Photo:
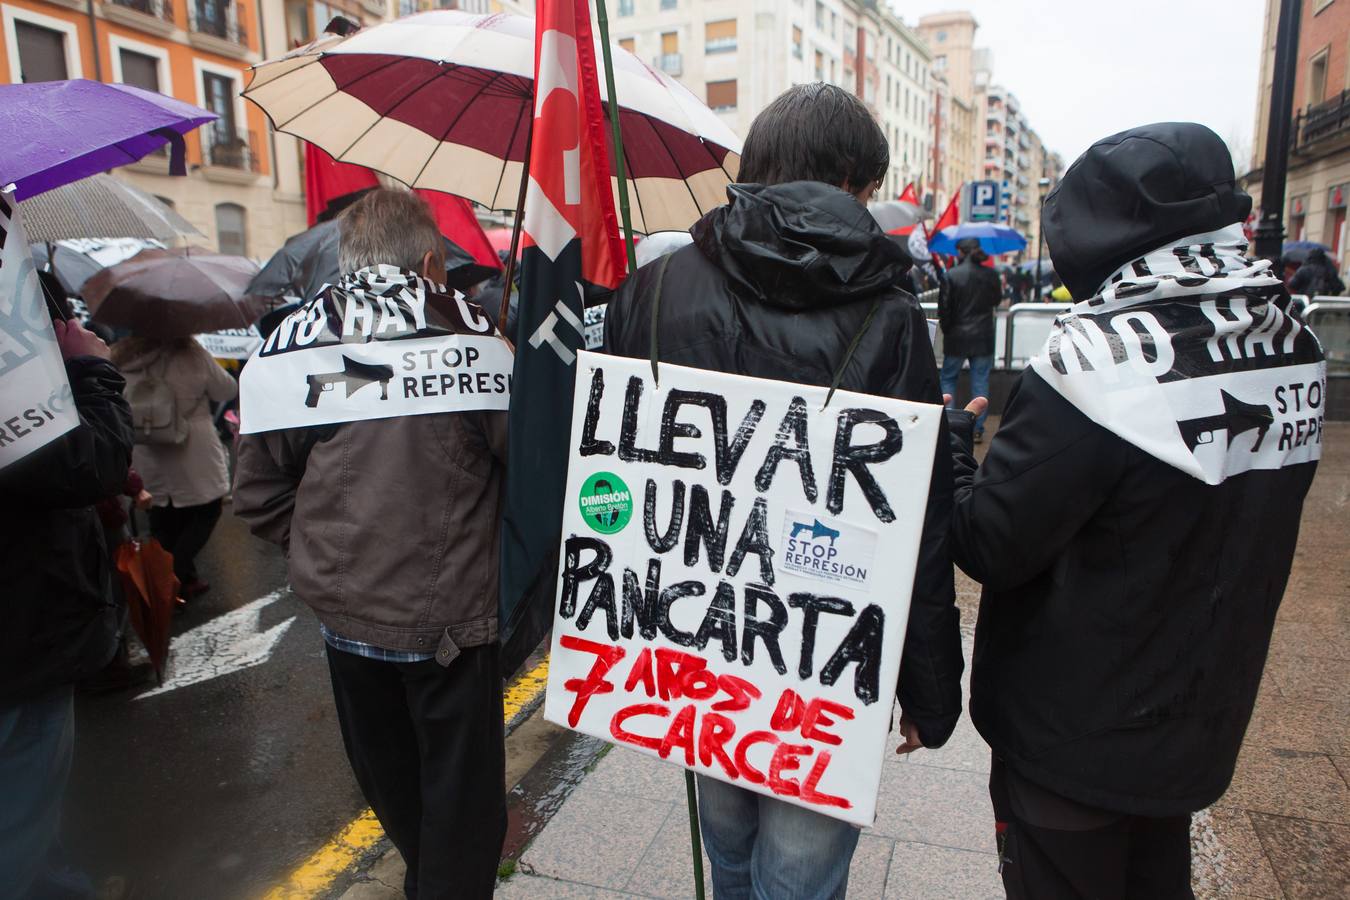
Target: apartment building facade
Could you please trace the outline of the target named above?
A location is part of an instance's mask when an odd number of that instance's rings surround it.
[[[1346,272],[1345,258],[1350,256],[1350,237],[1347,233],[1347,208],[1350,204],[1350,0],[1303,0],[1294,91],[1294,108],[1285,196],[1284,220],[1287,240],[1310,240],[1326,244]],[[1255,207],[1260,208],[1274,58],[1275,36],[1279,5],[1278,0],[1267,0],[1251,168],[1242,181],[1253,197]]]
[[[255,0],[25,0],[0,0],[4,29],[0,76],[11,82],[83,78],[131,84],[170,95],[213,111],[220,117],[188,137],[188,177],[169,177],[167,155],[160,154],[115,171],[116,175],[162,198],[203,233],[201,242],[224,252],[264,257],[305,223],[299,176],[286,177],[275,163],[264,116],[240,97],[248,67],[262,58],[271,22]]]
[[[609,4],[611,39],[646,62],[677,79],[714,109],[734,132],[744,138],[755,115],[791,85],[823,80],[855,93],[875,112],[891,146],[892,163],[880,193],[894,197],[911,181],[922,184],[931,177],[931,88],[928,72],[929,54],[921,39],[884,5],[871,0],[618,0]]]
[[[167,156],[160,153],[112,173],[162,199],[193,224],[203,235],[190,243],[265,260],[289,236],[306,228],[302,143],[272,129],[263,113],[240,96],[247,84],[249,66],[313,40],[334,16],[341,15],[365,25],[428,8],[463,8],[473,12],[532,12],[534,4],[497,0],[234,0],[0,0],[5,39],[0,47],[0,78],[10,83],[80,78],[126,83],[169,95],[214,111],[220,118],[187,137],[188,176],[169,176]]]

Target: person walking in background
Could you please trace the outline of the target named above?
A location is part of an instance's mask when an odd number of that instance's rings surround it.
[[[407,865],[404,890],[409,898],[490,898],[506,829],[504,724],[498,610],[500,500],[506,454],[507,412],[481,411],[408,415],[248,434],[239,438],[234,509],[256,535],[286,548],[292,589],[319,617],[344,746],[360,788]],[[428,279],[444,277],[443,241],[426,202],[409,192],[377,188],[340,216],[340,282],[321,295],[337,330],[349,296],[379,297],[413,319],[411,308],[424,309],[427,322],[449,336],[459,324],[458,302]]]
[[[942,400],[925,316],[915,298],[895,288],[911,259],[879,227],[864,205],[888,170],[889,151],[882,131],[860,99],[836,86],[818,83],[791,87],[755,118],[745,142],[738,183],[727,187],[729,203],[710,212],[691,228],[694,243],[641,268],[621,287],[608,307],[603,347],[607,353],[645,359],[655,347],[662,362],[811,385],[829,385],[839,373],[841,389],[936,404]],[[698,806],[716,897],[843,897],[859,835],[857,826],[702,775],[698,776]],[[935,459],[898,684],[903,752],[945,744],[960,717],[962,658],[952,568],[946,547],[951,485],[950,459],[942,452]],[[663,304],[654,340],[654,310],[661,294],[681,301]]]
[[[1339,296],[1344,293],[1345,287],[1334,266],[1322,248],[1314,248],[1309,252],[1305,262],[1296,271],[1289,283],[1290,293],[1305,295],[1309,297],[1320,296]]]
[[[998,432],[978,470],[968,445],[959,450],[951,551],[959,566],[984,586],[976,629],[970,704],[972,720],[994,752],[990,783],[1005,887],[1011,898],[1190,898],[1190,814],[1219,801],[1230,782],[1259,687],[1271,635],[1295,552],[1302,508],[1320,457],[1319,413],[1306,398],[1326,396],[1322,351],[1268,262],[1249,259],[1241,226],[1253,202],[1236,184],[1230,151],[1216,134],[1199,124],[1167,123],[1136,128],[1099,141],[1071,166],[1043,206],[1044,235],[1056,271],[1080,303],[1058,320],[1044,349],[1015,385]],[[950,414],[957,445],[972,425],[970,411]]]
[[[149,512],[151,533],[174,558],[174,567],[185,601],[205,593],[210,587],[200,576],[194,561],[208,541],[221,514],[222,499],[229,491],[228,455],[214,425],[210,402],[223,403],[236,397],[237,384],[193,337],[164,340],[131,336],[113,344],[113,359],[127,379],[127,394],[135,422],[136,447],[133,461],[154,501]]]
[[[955,400],[959,375],[963,365],[969,360],[971,396],[987,397],[995,347],[995,327],[994,312],[1001,300],[999,275],[983,263],[989,258],[975,238],[966,238],[956,244],[961,261],[947,273],[948,286],[939,299],[938,321],[942,332],[944,357],[941,369],[941,391]],[[974,441],[982,441],[986,413],[981,413],[975,422]]]
[[[99,671],[112,658],[118,643],[118,610],[112,594],[110,565],[95,503],[124,489],[132,454],[131,416],[122,395],[123,380],[109,361],[107,344],[72,320],[54,322],[80,422],[74,430],[0,472],[0,496],[7,514],[0,521],[0,566],[6,574],[5,589],[0,594],[0,827],[0,894],[17,899],[94,896],[89,879],[62,860],[59,836],[63,800],[73,756],[74,732],[73,683]]]

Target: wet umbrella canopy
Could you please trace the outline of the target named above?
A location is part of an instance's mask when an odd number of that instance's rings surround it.
[[[959,225],[946,227],[929,241],[929,247],[934,252],[950,255],[957,254],[957,242],[970,238],[977,239],[985,252],[992,256],[1024,249],[1027,245],[1026,239],[1012,228],[994,223],[964,223]]]
[[[34,263],[41,269],[50,269],[70,296],[82,296],[83,285],[96,274],[106,268],[130,258],[143,250],[154,248],[165,249],[158,241],[130,238],[86,238],[63,240],[53,244],[39,243],[32,245]]]
[[[43,193],[21,203],[29,240],[36,243],[85,238],[134,238],[173,242],[180,237],[202,236],[198,230],[172,209],[151,194],[106,174],[97,174]]]
[[[139,336],[171,338],[231,328],[248,328],[266,309],[265,301],[245,296],[245,289],[258,270],[252,260],[200,251],[150,249],[97,274],[82,286],[94,322],[129,329]]]
[[[0,146],[0,185],[15,183],[17,199],[22,200],[64,184],[138,160],[168,144],[171,150],[171,172],[183,175],[183,135],[218,116],[205,109],[129,85],[77,80],[0,85],[0,133],[8,137]]]
[[[515,209],[534,105],[535,20],[506,14],[482,15],[436,9],[367,28],[339,42],[326,38],[255,67],[245,96],[266,111],[275,128],[318,145],[339,160],[379,170],[407,185],[456,194],[491,209]],[[633,228],[641,232],[687,228],[707,211],[726,202],[725,189],[739,169],[740,140],[720,118],[684,86],[620,48],[612,50],[630,195],[635,199]]]

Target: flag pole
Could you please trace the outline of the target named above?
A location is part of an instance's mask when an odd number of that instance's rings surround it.
[[[637,269],[631,219],[625,161],[622,142],[619,110],[613,69],[606,4],[605,0],[596,0],[597,16],[601,39],[601,49],[608,90],[608,100],[619,192],[619,204],[624,232],[629,274]],[[685,776],[687,809],[689,818],[692,858],[694,871],[696,900],[704,900],[705,896],[701,841],[694,774],[686,769]]]
[[[608,91],[608,100],[619,192],[619,204],[627,253],[628,269],[630,275],[636,268],[636,260],[626,172],[626,164],[622,141],[619,112],[613,69],[606,4],[605,0],[596,0],[598,21],[601,38],[601,48]],[[700,880],[698,897],[702,900],[702,886]],[[701,859],[696,859],[696,867],[701,869]]]

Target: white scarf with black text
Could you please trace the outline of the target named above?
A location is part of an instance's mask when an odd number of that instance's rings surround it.
[[[1249,470],[1269,470],[1320,459],[1327,375],[1321,347],[1266,261],[1246,258],[1248,244],[1238,224],[1217,231],[1186,237],[1124,265],[1104,283],[1099,293],[1057,318],[1044,348],[1031,362],[1033,369],[1086,416],[1145,452],[1211,485]]]

